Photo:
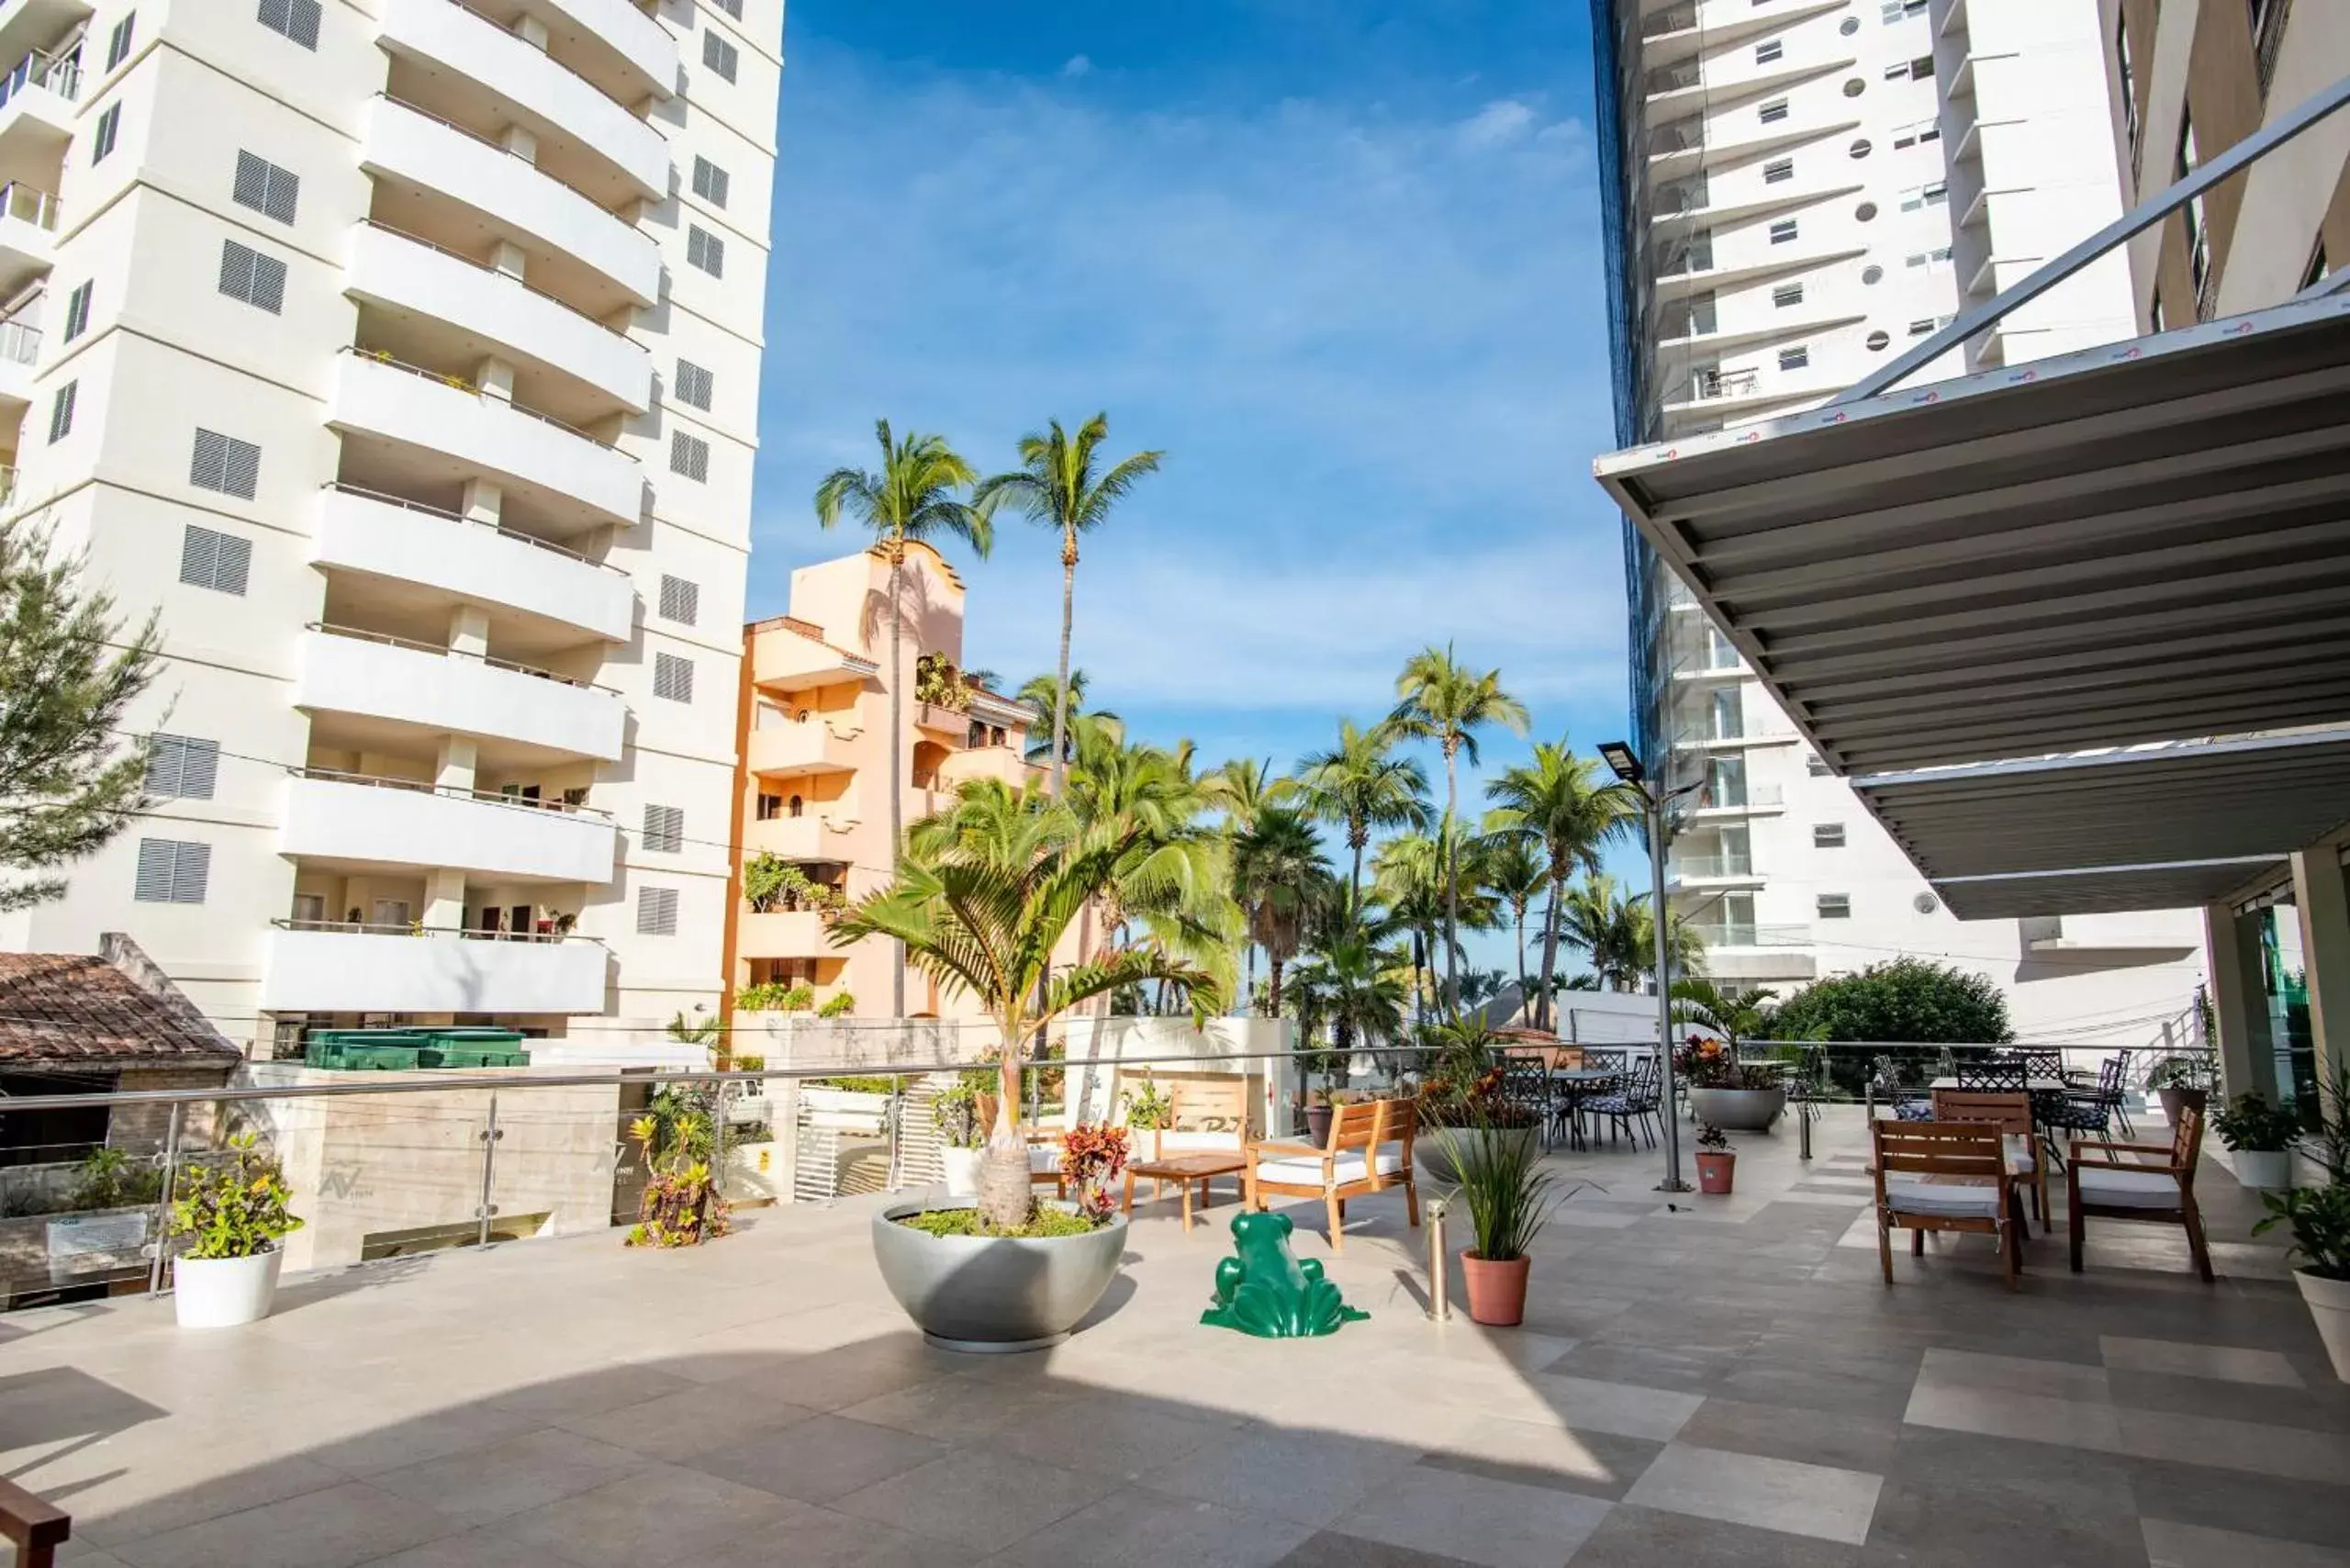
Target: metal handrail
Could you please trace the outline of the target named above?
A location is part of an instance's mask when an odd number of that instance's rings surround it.
[[[4,105],[28,84],[45,86],[71,102],[79,95],[79,55],[63,57],[36,50],[28,52],[0,80],[0,106]]]
[[[617,689],[551,670],[486,655],[465,655],[446,646],[368,630],[319,622],[307,622],[305,630],[454,658],[554,681],[578,689],[595,690],[616,696],[622,695]]]
[[[21,218],[42,230],[52,231],[56,229],[59,216],[59,198],[56,194],[20,181],[12,180],[0,186],[0,215]],[[29,214],[19,209],[25,205],[22,198],[28,196],[33,198]]]
[[[0,359],[28,365],[35,363],[43,334],[41,329],[16,319],[0,321]]]
[[[632,575],[621,568],[552,543],[488,521],[386,493],[337,480],[326,481],[322,487],[492,532],[504,538],[625,577]]]
[[[352,343],[337,351],[385,366],[399,370],[480,398],[486,395],[477,384],[464,376],[423,367],[398,359],[386,351],[370,349]],[[632,454],[555,417],[509,398],[495,399],[518,413],[552,425],[607,451],[613,452],[632,461],[640,461]]]
[[[533,48],[532,51],[568,73],[643,123],[633,106],[546,50]],[[466,12],[502,35],[510,39],[517,38],[510,30],[484,13],[467,0],[448,0],[458,8]]]
[[[479,930],[466,927],[428,926],[419,923],[403,924],[326,920],[308,920],[287,917],[271,920],[272,927],[296,931],[349,934],[389,935],[411,937],[451,935],[464,939],[520,942],[552,946],[572,941],[600,943],[600,939],[575,933],[546,933]]]
[[[453,799],[464,799],[520,809],[598,817],[612,822],[610,813],[599,808],[546,798],[525,798],[501,791],[442,785],[435,782],[289,764],[285,772],[297,778],[429,794]]]
[[[2152,227],[2287,141],[2292,140],[2350,102],[2350,77],[2344,77],[2210,161],[1983,304],[1963,312],[1945,327],[1827,402],[1830,408],[1871,398],[1899,384],[1920,368],[2064,282],[2121,243]]]
[[[379,91],[375,95],[475,140],[482,145],[525,164],[556,185],[572,193],[617,222],[624,222],[618,214],[590,195],[539,166],[535,162],[471,129],[386,91]]]
[[[389,233],[506,280],[562,308],[611,335],[628,341],[624,330],[612,327],[577,307],[520,276],[412,232],[370,217],[360,218],[361,224]],[[451,4],[464,6],[464,0],[447,0]]]

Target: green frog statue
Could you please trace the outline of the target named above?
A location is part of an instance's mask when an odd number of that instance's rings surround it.
[[[1293,1226],[1287,1215],[1270,1213],[1242,1213],[1231,1222],[1237,1255],[1218,1261],[1215,1275],[1214,1305],[1203,1314],[1202,1324],[1227,1327],[1259,1338],[1317,1337],[1334,1333],[1347,1322],[1366,1319],[1370,1313],[1345,1305],[1338,1287],[1326,1279],[1320,1261],[1295,1260],[1288,1241]]]

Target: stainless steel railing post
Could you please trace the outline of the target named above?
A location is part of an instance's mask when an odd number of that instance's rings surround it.
[[[486,1125],[479,1136],[483,1143],[480,1202],[477,1208],[478,1225],[478,1244],[486,1248],[490,1242],[492,1221],[498,1209],[492,1199],[496,1146],[504,1135],[498,1126],[498,1096],[494,1090],[489,1095]]]
[[[1425,1204],[1425,1217],[1428,1241],[1428,1307],[1427,1316],[1432,1321],[1439,1323],[1449,1321],[1448,1250],[1445,1238],[1447,1206],[1445,1199],[1434,1198]]]
[[[159,1214],[158,1231],[153,1242],[148,1293],[151,1297],[162,1294],[170,1228],[170,1217],[184,1106],[175,1102],[170,1106],[162,1164],[158,1203]]]

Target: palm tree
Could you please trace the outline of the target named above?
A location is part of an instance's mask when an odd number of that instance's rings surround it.
[[[901,583],[907,544],[951,535],[965,540],[981,559],[989,555],[992,529],[986,514],[961,498],[957,492],[976,483],[976,471],[939,436],[914,432],[897,442],[884,419],[875,425],[883,465],[877,472],[841,466],[824,477],[815,493],[814,504],[820,527],[830,530],[845,511],[874,534],[890,565],[890,754],[889,823],[893,860],[902,849],[905,778],[901,713],[903,686]],[[894,1016],[905,1016],[905,952],[893,948],[892,1001]]]
[[[1059,750],[1064,761],[1074,753],[1074,731],[1082,719],[1099,719],[1120,724],[1119,716],[1105,711],[1087,711],[1082,708],[1088,686],[1088,677],[1081,668],[1070,670],[1066,686],[1069,734],[1065,735]],[[1031,678],[1019,688],[1013,700],[1037,713],[1040,722],[1052,713],[1064,688],[1049,671]],[[1055,750],[1050,736],[1032,733],[1025,752],[1025,760],[1033,764],[1044,764]]]
[[[1761,1036],[1768,1025],[1764,1006],[1777,995],[1772,989],[1757,987],[1727,993],[1711,980],[1693,977],[1675,981],[1671,989],[1675,1003],[1672,1014],[1676,1022],[1692,1023],[1721,1037],[1734,1053],[1740,1041]]]
[[[1597,873],[1602,846],[1636,832],[1642,807],[1634,787],[1620,783],[1596,784],[1596,762],[1576,756],[1563,738],[1559,743],[1536,743],[1530,762],[1509,769],[1485,786],[1487,798],[1497,804],[1485,820],[1486,832],[1517,838],[1541,855],[1549,888],[1539,972],[1545,979],[1533,1021],[1539,1028],[1551,1025],[1550,977],[1556,968],[1564,889],[1576,872]]]
[[[1261,806],[1248,825],[1231,838],[1230,863],[1233,892],[1247,918],[1249,938],[1265,949],[1270,973],[1269,1015],[1281,1017],[1283,966],[1298,955],[1310,909],[1329,882],[1330,871],[1310,822],[1302,812],[1283,806]]]
[[[1324,1070],[1334,1078],[1345,1070],[1347,1060],[1358,1043],[1373,1046],[1393,1039],[1403,1029],[1406,991],[1396,975],[1403,955],[1382,946],[1381,926],[1350,920],[1327,936],[1315,951],[1299,963],[1298,988],[1311,999],[1310,1013],[1331,1028],[1332,1047]]]
[[[1372,829],[1425,830],[1429,824],[1426,799],[1429,785],[1417,760],[1392,756],[1394,733],[1382,725],[1364,732],[1348,721],[1342,721],[1337,746],[1306,756],[1300,763],[1300,781],[1309,811],[1320,820],[1343,824],[1352,860],[1348,886],[1351,899],[1360,902],[1362,857]]]
[[[1286,804],[1299,790],[1298,781],[1274,774],[1271,760],[1232,758],[1203,775],[1198,782],[1208,805],[1224,812],[1228,828],[1243,833],[1252,824],[1259,810]]]
[[[1585,950],[1601,984],[1611,991],[1630,991],[1655,973],[1655,932],[1648,892],[1627,896],[1611,877],[1595,873],[1564,894],[1562,921],[1564,938]],[[1703,944],[1684,920],[1675,915],[1669,923],[1669,959],[1675,972],[1690,976],[1703,968]]]
[[[1026,435],[1019,443],[1020,470],[990,477],[977,487],[974,503],[988,513],[1009,502],[1039,523],[1061,532],[1064,577],[1058,667],[1052,735],[1052,787],[1057,795],[1064,782],[1073,610],[1074,574],[1079,559],[1079,534],[1102,527],[1117,503],[1125,498],[1142,476],[1157,471],[1165,454],[1151,450],[1132,454],[1100,474],[1096,472],[1097,449],[1108,435],[1106,414],[1098,412],[1070,437],[1057,420],[1050,422],[1046,433]]]
[[[901,857],[895,880],[854,905],[834,925],[831,940],[839,946],[875,934],[893,938],[914,964],[949,991],[973,995],[993,1017],[1004,1046],[999,1062],[998,1111],[981,1172],[979,1205],[990,1226],[1011,1230],[1027,1225],[1034,1214],[1027,1155],[1020,1124],[1022,1053],[1019,1044],[1086,1000],[1155,980],[1188,996],[1198,1012],[1213,1011],[1221,1002],[1210,975],[1155,946],[1102,944],[1076,964],[1054,970],[1049,960],[1081,912],[1106,890],[1117,874],[1121,846],[1080,833],[1069,812],[1050,804],[1033,809],[1024,803],[1000,823],[1005,833],[931,846]]]
[[[1506,834],[1490,839],[1478,857],[1481,889],[1508,909],[1515,930],[1516,968],[1521,1004],[1530,1018],[1537,1002],[1526,965],[1526,920],[1531,904],[1550,884],[1547,868],[1525,838]]]
[[[1444,758],[1448,786],[1446,821],[1457,820],[1458,801],[1457,758],[1464,752],[1472,765],[1478,760],[1476,732],[1494,723],[1523,735],[1529,721],[1525,707],[1500,687],[1498,669],[1477,674],[1460,665],[1449,644],[1442,650],[1431,646],[1408,659],[1396,682],[1397,703],[1385,724],[1401,737],[1436,741]],[[1449,857],[1446,871],[1447,980],[1457,979],[1459,869],[1456,857]]]
[[[1408,935],[1412,1000],[1416,1009],[1421,1009],[1426,993],[1420,977],[1424,966],[1432,975],[1438,963],[1437,949],[1445,908],[1444,852],[1436,837],[1408,832],[1383,841],[1373,861],[1373,896],[1397,927]]]

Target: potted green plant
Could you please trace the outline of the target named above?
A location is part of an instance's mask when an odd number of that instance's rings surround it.
[[[1467,1206],[1473,1243],[1460,1254],[1464,1290],[1470,1317],[1483,1326],[1507,1327],[1521,1324],[1530,1271],[1530,1245],[1543,1227],[1556,1201],[1553,1178],[1544,1170],[1537,1145],[1529,1138],[1477,1137],[1473,1128],[1459,1125],[1438,1125],[1432,1131],[1458,1181],[1453,1196]]]
[[[1733,1193],[1736,1154],[1726,1133],[1718,1126],[1706,1122],[1697,1135],[1695,1159],[1698,1172],[1700,1192],[1707,1194],[1728,1195]]]
[[[716,1140],[714,1091],[698,1088],[666,1088],[655,1095],[649,1112],[631,1124],[630,1136],[641,1148],[648,1179],[640,1201],[639,1221],[624,1239],[624,1246],[671,1249],[692,1246],[726,1235],[731,1227],[729,1206],[712,1176]]]
[[[942,1167],[946,1195],[951,1199],[972,1199],[978,1195],[979,1172],[987,1130],[979,1111],[978,1089],[966,1079],[960,1079],[938,1094],[933,1103],[933,1120],[940,1134]]]
[[[1124,1097],[1125,1126],[1134,1131],[1151,1133],[1151,1152],[1154,1159],[1161,1152],[1158,1135],[1173,1127],[1176,1114],[1172,1094],[1147,1079],[1127,1092]]]
[[[271,1311],[283,1263],[280,1239],[305,1224],[289,1211],[291,1193],[276,1159],[261,1148],[256,1133],[247,1132],[231,1137],[226,1161],[191,1164],[178,1172],[168,1228],[172,1238],[188,1238],[188,1244],[173,1261],[174,1312],[182,1327],[230,1327],[262,1319]]]
[[[2268,1215],[2254,1226],[2254,1235],[2264,1234],[2280,1224],[2288,1226],[2293,1238],[2288,1256],[2300,1260],[2294,1276],[2339,1380],[2350,1383],[2350,1185],[2338,1178],[2326,1186],[2263,1193]]]
[[[2244,1185],[2266,1192],[2291,1186],[2292,1146],[2302,1131],[2292,1099],[2273,1105],[2258,1092],[2245,1092],[2213,1114],[2212,1126],[2226,1148],[2234,1155],[2235,1174]]]
[[[2158,1063],[2149,1076],[2149,1083],[2164,1110],[2166,1123],[2176,1127],[2186,1106],[2202,1109],[2207,1103],[2209,1092],[2214,1079],[2213,1065],[2208,1053],[2199,1052],[2170,1056]]]

